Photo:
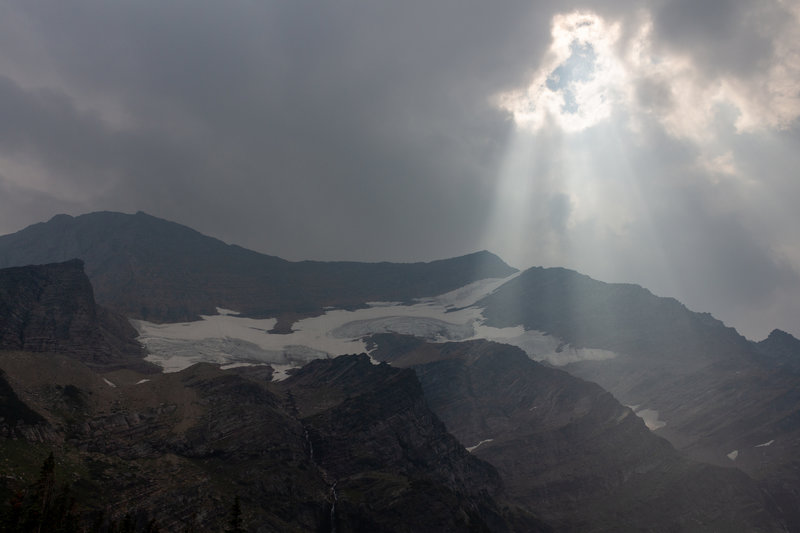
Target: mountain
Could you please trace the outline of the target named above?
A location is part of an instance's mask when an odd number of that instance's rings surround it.
[[[102,367],[137,365],[142,369],[148,366],[142,361],[145,352],[136,340],[137,333],[126,318],[102,308],[95,303],[92,287],[83,269],[83,264],[79,259],[66,262],[27,267],[0,269],[0,349],[40,352],[54,352],[70,354],[87,364]]]
[[[535,267],[527,270],[478,303],[484,310],[487,325],[502,327],[521,325],[527,330],[544,331],[574,346],[606,349],[620,353],[635,354],[656,361],[678,361],[689,364],[699,355],[706,361],[748,358],[750,347],[748,341],[736,332],[708,314],[692,312],[675,299],[658,297],[638,285],[604,283],[568,269]]]
[[[0,268],[57,262],[75,258],[83,259],[99,303],[131,317],[157,322],[191,320],[202,314],[213,315],[218,307],[235,310],[247,316],[281,317],[277,331],[288,331],[295,317],[319,314],[327,307],[349,308],[362,306],[369,301],[403,301],[443,293],[482,278],[507,276],[516,271],[488,252],[480,252],[457,258],[423,263],[292,262],[258,253],[205,236],[189,228],[139,212],[133,215],[109,212],[98,212],[75,217],[59,214],[47,222],[30,226],[16,233],[0,237]]]
[[[511,499],[526,508],[534,508],[559,531],[680,531],[697,530],[730,531],[736,530],[781,531],[784,526],[770,515],[771,504],[753,481],[735,469],[710,466],[686,460],[667,441],[651,433],[640,419],[597,385],[576,378],[563,371],[539,365],[516,347],[483,341],[452,343],[429,343],[416,339],[393,335],[375,335],[373,356],[397,366],[413,368],[420,380],[429,406],[460,441],[469,446],[473,454],[498,468]]]
[[[167,530],[220,531],[235,500],[249,529],[264,531],[550,531],[549,527],[530,512],[506,501],[499,475],[493,467],[468,453],[428,408],[414,371],[373,364],[364,354],[314,361],[283,382],[273,382],[271,367],[220,369],[217,365],[199,364],[177,373],[155,373],[143,363],[132,326],[97,307],[80,259],[61,263],[0,269],[0,458],[3,475],[0,479],[0,529],[7,531],[47,530],[57,527],[110,531],[126,520],[140,531],[155,524]],[[56,473],[74,486],[57,490]],[[50,482],[42,478],[50,461]],[[39,480],[31,475],[41,463]]]
[[[79,482],[83,502],[104,501],[104,494],[120,494],[127,503],[115,516],[129,509],[174,529],[191,523],[214,529],[237,493],[249,524],[269,524],[266,530],[328,530],[335,503],[338,530],[402,530],[401,522],[419,530],[734,530],[739,529],[800,531],[800,459],[800,396],[797,339],[778,331],[756,344],[707,314],[693,312],[674,299],[659,297],[636,285],[604,283],[562,268],[533,268],[519,274],[488,252],[428,264],[290,262],[246,250],[144,214],[95,213],[77,218],[61,216],[0,238],[0,262],[10,265],[81,257],[100,306],[96,305],[80,262],[11,269],[0,300],[2,321],[0,450],[5,467],[7,491],[30,484],[48,449],[65,449],[62,462]],[[148,346],[161,351],[153,359],[182,372],[143,375],[139,347],[132,351],[130,324],[116,312],[153,321],[187,320],[202,314],[216,315],[190,324],[138,324]],[[275,364],[225,370],[196,360]],[[372,365],[366,356],[330,357],[367,348],[390,365]],[[202,518],[187,516],[186,507],[204,509]],[[430,504],[429,517],[413,511]],[[174,493],[184,507],[165,501]],[[218,306],[244,314],[215,312]]]
[[[792,530],[800,531],[800,514],[793,503],[800,500],[800,461],[796,451],[800,445],[800,374],[798,340],[777,331],[761,343],[752,343],[708,314],[689,311],[675,299],[658,297],[637,285],[605,283],[566,269],[533,268],[524,272],[479,302],[488,325],[500,327],[522,326],[557,338],[562,350],[570,346],[609,350],[616,356],[603,359],[572,361],[561,368],[576,376],[595,382],[650,421],[651,428],[694,459],[719,465],[736,466],[763,484],[785,512]]]
[[[372,337],[380,347],[373,354],[393,364],[375,364],[364,354],[312,361],[282,381],[274,381],[270,366],[225,369],[204,362],[175,373],[146,374],[127,368],[111,369],[83,364],[84,350],[72,349],[83,341],[91,346],[101,326],[97,321],[70,338],[64,353],[0,350],[0,366],[5,374],[0,388],[9,420],[3,420],[0,456],[5,466],[0,495],[22,494],[17,504],[33,513],[41,485],[33,473],[51,450],[57,452],[55,473],[73,484],[73,520],[85,524],[135,523],[140,531],[153,524],[168,530],[219,531],[233,505],[239,505],[242,521],[250,531],[523,531],[728,530],[737,527],[766,531],[783,531],[778,514],[748,477],[736,470],[692,464],[679,456],[666,441],[651,434],[637,417],[597,386],[532,361],[518,348],[482,341],[436,344],[394,335]],[[46,269],[81,271],[79,261],[62,264],[9,269],[18,281]],[[84,312],[74,305],[53,318],[51,333],[63,329]],[[10,530],[26,518],[7,506],[0,509],[0,518]]]

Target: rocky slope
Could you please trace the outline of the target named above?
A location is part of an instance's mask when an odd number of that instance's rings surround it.
[[[60,478],[71,484],[78,511],[76,521],[86,526],[131,520],[143,528],[153,521],[165,530],[220,531],[236,496],[248,531],[548,531],[548,527],[529,512],[505,503],[500,478],[494,468],[467,453],[425,404],[421,387],[413,371],[373,365],[366,355],[315,361],[283,383],[273,383],[270,366],[222,370],[216,365],[198,364],[178,373],[142,373],[141,349],[129,351],[130,332],[97,308],[80,260],[0,270],[0,339],[0,497],[0,529],[26,531],[38,507],[31,495],[42,489],[33,475],[48,453],[55,452]],[[22,514],[14,511],[25,501],[32,502]]]
[[[572,345],[613,350],[618,356],[603,361],[579,361],[563,367],[568,372],[601,385],[623,403],[656,417],[652,427],[679,449],[696,459],[718,465],[738,467],[762,483],[782,508],[792,530],[800,530],[800,515],[791,502],[800,498],[800,464],[797,460],[800,443],[800,351],[796,351],[799,341],[782,332],[774,332],[767,340],[754,344],[709,315],[691,312],[674,299],[657,297],[636,285],[606,284],[568,270],[535,268],[522,273],[480,303],[489,324],[499,326],[523,325],[525,329],[545,331]]]
[[[776,510],[752,480],[737,470],[693,463],[680,456],[667,441],[652,434],[640,419],[601,388],[530,360],[519,348],[482,341],[459,343],[432,344],[405,337],[383,335],[372,338],[378,349],[372,354],[397,366],[410,366],[417,372],[430,408],[444,421],[448,429],[479,457],[497,467],[511,497],[520,505],[537,508],[544,518],[560,531],[729,531],[738,530],[781,531],[784,525],[773,516]]]
[[[94,300],[92,287],[83,270],[83,264],[79,259],[61,263],[5,269],[0,270],[0,349],[67,353],[90,365],[106,367],[135,364],[145,367],[143,350],[136,340],[137,333],[127,319],[97,305]]]
[[[428,408],[417,378],[413,371],[372,364],[367,356],[362,354],[312,362],[288,379],[276,385],[285,392],[291,409],[295,409],[306,430],[315,461],[337,492],[337,531],[542,531],[550,529],[528,512],[507,504],[501,507],[496,501],[505,499],[500,478],[493,467],[469,454]]]
[[[117,520],[126,513],[155,520],[163,530],[221,531],[235,495],[239,497],[247,531],[420,531],[547,531],[547,527],[530,514],[502,503],[502,488],[496,469],[467,453],[426,406],[414,372],[371,364],[367,356],[348,356],[315,362],[286,382],[274,384],[268,367],[243,368],[224,371],[213,365],[201,364],[175,374],[142,375],[124,369],[101,376],[70,357],[22,352],[0,352],[0,367],[4,368],[21,402],[44,419],[51,430],[44,438],[27,439],[26,455],[21,455],[13,439],[0,439],[0,460],[5,460],[5,491],[24,486],[25,471],[33,471],[47,450],[56,450],[62,476],[72,480],[81,510],[88,517],[103,511]]]
[[[78,258],[84,261],[99,303],[131,317],[160,322],[196,319],[199,314],[214,314],[217,307],[233,309],[249,316],[281,316],[277,330],[286,330],[297,315],[319,314],[327,306],[347,307],[360,306],[369,300],[400,301],[439,294],[487,277],[504,277],[516,271],[489,252],[481,252],[457,258],[423,263],[291,262],[224,243],[183,226],[138,212],[134,215],[100,212],[74,217],[59,215],[47,222],[33,225],[16,233],[0,237],[0,267],[48,263]]]

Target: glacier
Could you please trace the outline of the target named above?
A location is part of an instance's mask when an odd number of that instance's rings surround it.
[[[419,299],[410,304],[395,302],[369,302],[365,308],[353,310],[328,309],[322,315],[299,320],[293,324],[293,332],[286,334],[270,334],[277,319],[255,319],[240,316],[235,310],[217,308],[217,315],[203,315],[199,321],[161,324],[137,320],[131,321],[139,333],[138,339],[148,350],[147,360],[160,366],[167,372],[178,371],[200,362],[216,363],[228,368],[234,364],[270,364],[276,370],[275,379],[285,378],[288,371],[313,359],[330,357],[342,354],[368,352],[364,338],[379,333],[395,333],[412,335],[434,342],[440,342],[484,339],[517,346],[535,360],[559,366],[583,360],[601,360],[615,357],[616,353],[606,350],[573,347],[552,336],[540,331],[527,331],[522,327],[499,328],[487,326],[477,302],[519,274],[507,277],[484,279],[435,297]]]

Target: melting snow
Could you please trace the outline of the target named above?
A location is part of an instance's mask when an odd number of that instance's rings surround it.
[[[389,332],[411,334],[436,342],[488,339],[520,347],[534,360],[560,365],[587,359],[608,359],[616,356],[614,352],[594,349],[577,349],[562,343],[558,338],[536,331],[525,331],[523,327],[497,328],[484,325],[482,310],[473,305],[518,274],[507,277],[481,280],[436,297],[421,299],[410,305],[393,302],[371,302],[367,308],[350,311],[338,309],[327,310],[323,315],[297,321],[290,334],[269,334],[277,319],[256,319],[241,317],[235,311],[219,308],[217,315],[203,316],[201,321],[169,324],[156,324],[143,321],[133,321],[140,334],[139,339],[150,353],[146,359],[163,367],[166,372],[177,371],[199,362],[209,362],[225,365],[233,363],[269,364],[276,368],[282,366],[288,368],[300,366],[312,359],[367,351],[363,337],[373,334]],[[284,374],[276,372],[276,380]]]
[[[775,442],[774,439],[761,444],[759,444],[755,446],[756,448],[761,447],[767,447],[771,445]]]

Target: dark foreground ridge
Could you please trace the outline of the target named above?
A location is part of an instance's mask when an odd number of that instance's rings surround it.
[[[13,521],[13,494],[36,494],[36,471],[49,452],[55,450],[59,482],[70,481],[75,501],[72,519],[82,524],[121,522],[130,516],[143,532],[147,524],[155,523],[164,531],[222,531],[237,496],[245,531],[435,532],[446,531],[550,531],[534,514],[506,501],[497,470],[467,452],[425,405],[421,387],[412,371],[373,365],[365,355],[316,361],[285,382],[272,383],[269,367],[223,371],[214,365],[199,364],[178,373],[150,375],[144,383],[141,375],[126,371],[100,375],[69,357],[21,352],[0,352],[0,361],[27,408],[40,414],[48,429],[28,438],[0,438],[2,456],[15,461],[6,467],[0,493],[5,497],[0,516]]]

